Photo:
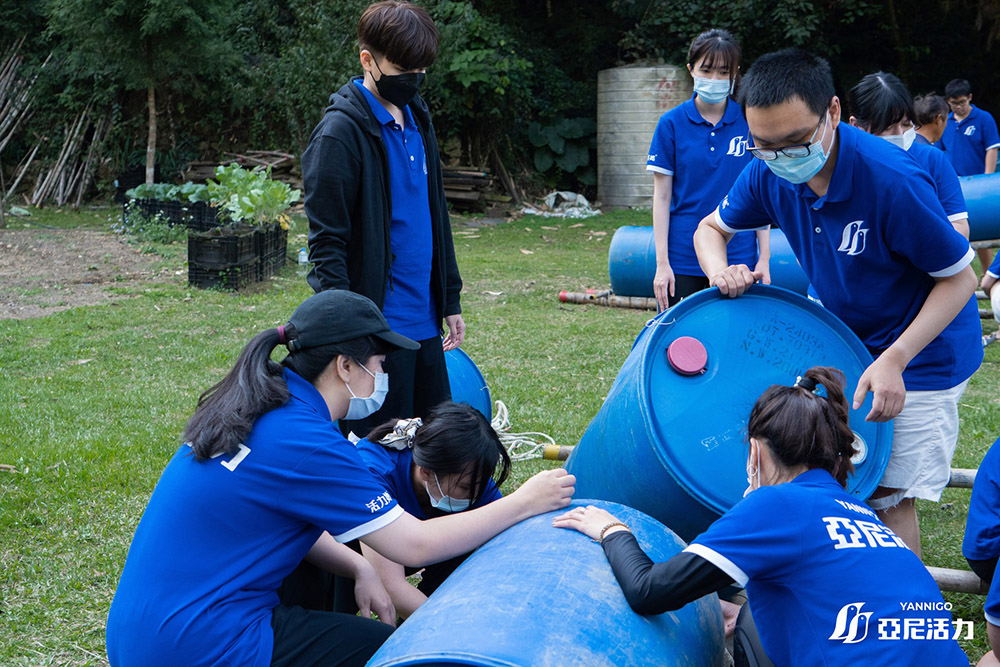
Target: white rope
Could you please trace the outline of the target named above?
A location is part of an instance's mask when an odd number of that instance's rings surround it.
[[[512,461],[523,461],[542,457],[545,446],[556,444],[553,438],[545,433],[535,432],[526,432],[516,433],[510,432],[511,425],[507,407],[502,401],[498,400],[495,403],[495,414],[492,420],[492,425],[509,454]]]

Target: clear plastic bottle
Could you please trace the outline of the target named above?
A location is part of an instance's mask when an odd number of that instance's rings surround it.
[[[298,275],[303,276],[307,275],[309,268],[309,258],[307,249],[303,247],[298,251],[298,266],[297,271]]]

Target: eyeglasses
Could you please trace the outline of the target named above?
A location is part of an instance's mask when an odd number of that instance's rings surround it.
[[[951,99],[947,100],[948,105],[952,108],[960,107],[964,107],[970,103],[970,98],[959,98],[957,99]]]
[[[807,157],[811,152],[811,147],[814,139],[827,118],[826,114],[824,114],[811,137],[809,141],[805,143],[791,145],[774,149],[752,147],[748,146],[747,150],[756,158],[766,161],[771,161],[777,159],[779,154],[792,158],[798,159]]]

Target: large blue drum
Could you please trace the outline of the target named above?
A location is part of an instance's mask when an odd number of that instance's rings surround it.
[[[656,267],[653,228],[648,226],[624,226],[615,231],[609,249],[609,274],[612,292],[618,296],[654,297],[652,282],[655,276]],[[773,227],[770,232],[770,246],[771,256],[769,264],[772,284],[805,295],[809,282],[794,255],[783,232]]]
[[[1000,239],[1000,174],[991,174],[965,177],[959,179],[969,216],[970,234],[970,240],[975,241]]]
[[[674,612],[649,616],[636,615],[628,606],[600,546],[576,531],[554,528],[550,523],[557,512],[531,518],[505,531],[472,554],[417,611],[386,642],[368,663],[368,667],[435,666],[532,667],[583,665],[590,667],[645,667],[649,665],[694,665],[708,667],[725,665],[722,617],[716,594],[706,596]],[[628,523],[640,544],[655,562],[665,561],[685,547],[676,535],[652,518],[629,507],[603,501],[578,500],[572,506],[596,504]]]
[[[577,495],[619,502],[648,513],[689,541],[740,500],[747,485],[746,465],[747,449],[745,426],[755,400],[772,384],[792,385],[807,368],[819,365],[835,366],[845,373],[849,400],[864,369],[873,359],[854,333],[830,312],[785,289],[756,285],[738,299],[725,298],[715,288],[694,294],[646,324],[601,407],[568,461],[567,469],[577,476]],[[870,394],[862,408],[850,414],[860,454],[855,458],[856,472],[849,480],[848,491],[864,501],[876,488],[885,470],[891,449],[892,424],[864,422],[872,403]]]
[[[467,403],[481,412],[488,420],[492,420],[492,404],[489,389],[483,376],[474,362],[460,347],[444,353],[453,402]]]

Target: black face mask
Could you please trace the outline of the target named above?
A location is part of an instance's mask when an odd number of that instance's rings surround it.
[[[377,61],[373,58],[374,62],[382,77],[374,82],[381,98],[402,109],[407,106],[419,90],[425,77],[425,73],[404,73],[396,75],[385,75],[380,68]]]

